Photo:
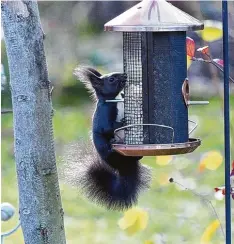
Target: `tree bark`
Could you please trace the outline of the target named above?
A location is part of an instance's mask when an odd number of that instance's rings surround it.
[[[10,81],[12,98],[14,125],[14,137],[15,155],[19,194],[19,203],[20,219],[25,241],[26,244],[39,244],[43,243],[62,244],[66,243],[63,219],[63,212],[61,201],[58,179],[53,139],[52,118],[53,111],[51,101],[50,84],[47,69],[43,43],[44,35],[41,27],[37,3],[34,1],[2,1],[1,5],[3,26],[8,58],[10,73]]]

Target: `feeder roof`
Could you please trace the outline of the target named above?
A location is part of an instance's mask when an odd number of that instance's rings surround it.
[[[164,0],[144,0],[115,18],[105,24],[104,29],[106,31],[111,31],[134,32],[144,32],[148,31],[152,32],[171,31],[181,31],[196,30],[203,29],[204,26],[203,23],[179,9]]]

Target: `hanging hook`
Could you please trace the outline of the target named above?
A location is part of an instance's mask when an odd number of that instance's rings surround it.
[[[182,92],[184,100],[185,103],[187,107],[190,105],[208,105],[209,103],[209,101],[192,101],[190,100],[190,96],[189,85],[188,78],[185,78],[185,79],[182,86]]]

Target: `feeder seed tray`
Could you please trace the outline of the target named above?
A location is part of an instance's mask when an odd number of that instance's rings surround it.
[[[135,145],[117,144],[113,144],[112,146],[114,150],[121,154],[125,156],[150,156],[169,155],[184,154],[193,152],[197,147],[201,145],[201,140],[199,139],[190,138],[188,142],[183,143],[155,144],[149,144]]]

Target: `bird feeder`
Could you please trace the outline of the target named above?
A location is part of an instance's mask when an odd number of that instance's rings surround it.
[[[163,155],[182,154],[194,151],[201,143],[200,139],[189,138],[188,123],[192,123],[196,125],[193,121],[188,121],[188,106],[192,104],[204,104],[207,102],[195,101],[189,101],[189,83],[187,77],[186,38],[186,31],[203,29],[203,24],[196,19],[163,0],[154,1],[150,0],[144,0],[104,25],[105,31],[116,31],[123,32],[123,56],[124,72],[129,76],[125,87],[124,104],[124,116],[125,126],[115,131],[124,130],[124,143],[118,144],[113,144],[113,149],[126,156],[144,156]]]

